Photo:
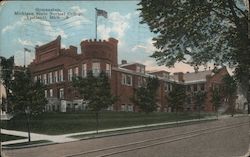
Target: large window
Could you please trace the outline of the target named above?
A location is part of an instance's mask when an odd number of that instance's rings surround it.
[[[49,92],[49,97],[53,97],[53,89],[50,89]]]
[[[106,64],[106,72],[108,76],[111,76],[111,64]]]
[[[46,86],[47,82],[47,74],[43,74],[43,82]]]
[[[62,68],[59,72],[59,82],[62,82],[64,80],[63,75],[63,70]]]
[[[100,63],[96,62],[94,63],[92,63],[92,70],[93,76],[99,76],[100,72]]]
[[[82,77],[86,77],[87,75],[87,64],[86,63],[82,65]]]
[[[47,90],[43,91],[45,92],[45,98],[47,98],[48,97]]]
[[[72,81],[73,74],[73,70],[72,69],[68,69],[68,81]]]
[[[64,89],[62,87],[59,91],[59,98],[62,99],[64,98]]]
[[[56,83],[58,82],[58,71],[55,71],[53,75],[54,77],[53,82]]]
[[[125,85],[132,86],[132,76],[127,74],[122,74],[122,84]]]
[[[49,73],[48,84],[50,84],[52,83],[52,72]]]
[[[74,76],[79,76],[79,69],[80,68],[76,67],[74,69]]]

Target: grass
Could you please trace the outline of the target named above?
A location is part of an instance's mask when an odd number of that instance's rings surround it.
[[[44,113],[40,115],[34,116],[31,119],[30,126],[31,124],[31,132],[55,135],[62,134],[79,132],[96,130],[96,123],[95,114],[92,112],[79,112],[77,113]],[[179,113],[176,117],[175,113],[170,113],[158,112],[147,114],[143,113],[125,112],[101,112],[100,115],[99,125],[99,129],[106,129],[124,127],[139,125],[174,121],[181,120],[195,119],[199,117],[197,113]],[[17,115],[9,121],[2,122],[2,128],[14,130],[27,131],[27,128],[25,115]],[[206,114],[202,114],[201,118],[208,115]]]
[[[39,144],[47,143],[51,143],[51,141],[45,140],[41,140],[37,141],[25,142],[13,144],[3,145],[9,147],[14,147],[25,146]]]
[[[1,132],[0,136],[1,134],[1,142],[4,142],[14,140],[22,139],[26,139],[26,137],[15,136],[11,135],[3,134]]]

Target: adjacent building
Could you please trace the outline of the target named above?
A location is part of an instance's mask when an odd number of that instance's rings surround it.
[[[46,107],[47,110],[52,111],[59,111],[63,112],[75,110],[84,110],[87,105],[76,90],[72,86],[72,78],[75,76],[87,77],[87,72],[91,70],[96,77],[101,71],[105,71],[109,75],[112,93],[120,99],[114,104],[108,108],[108,110],[119,111],[138,111],[140,110],[131,100],[135,92],[135,89],[141,86],[147,77],[157,76],[160,82],[160,86],[157,92],[158,107],[157,111],[171,111],[171,104],[169,104],[166,98],[168,94],[172,89],[174,84],[180,84],[186,87],[186,92],[190,95],[198,91],[207,91],[207,96],[203,110],[206,111],[214,111],[214,107],[210,100],[211,98],[211,89],[221,85],[223,76],[228,74],[226,68],[219,69],[215,74],[212,70],[202,71],[198,71],[191,73],[185,73],[179,72],[172,75],[166,71],[161,71],[145,72],[145,65],[138,63],[129,63],[125,60],[122,60],[121,64],[118,63],[118,52],[117,50],[118,40],[111,38],[107,40],[86,40],[81,42],[81,53],[77,54],[77,47],[73,46],[70,46],[66,49],[61,47],[61,39],[59,35],[55,40],[40,46],[36,46],[35,58],[31,64],[29,65],[34,81],[41,80],[46,86],[44,93],[49,102]],[[183,109],[192,111],[197,110],[191,98],[191,99],[187,101]]]

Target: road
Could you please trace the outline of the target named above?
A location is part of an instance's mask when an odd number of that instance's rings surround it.
[[[102,157],[106,156],[111,157],[202,157],[230,157],[243,156],[248,151],[249,145],[249,132],[250,128],[249,121],[249,117],[238,117],[236,118],[227,118],[217,121],[209,122],[187,126],[183,126],[174,128],[154,130],[130,134],[80,141],[39,147],[11,150],[5,150],[6,155],[9,157],[93,157],[95,156]]]

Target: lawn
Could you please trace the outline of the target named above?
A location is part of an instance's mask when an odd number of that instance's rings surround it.
[[[27,137],[23,137],[10,135],[2,134],[3,133],[0,134],[1,138],[1,142],[9,141],[13,140],[24,139]]]
[[[79,112],[77,113],[45,113],[36,116],[32,116],[31,121],[31,132],[47,134],[53,135],[70,133],[86,131],[91,131],[96,129],[96,125],[95,114],[91,112]],[[180,120],[194,119],[199,117],[197,113],[179,113],[176,117],[175,113],[151,113],[146,115],[145,113],[123,112],[101,112],[100,115],[99,125],[99,129],[105,129],[123,127],[139,125],[165,122],[169,122],[173,121]],[[24,115],[18,115],[13,118],[9,121],[2,122],[2,128],[10,129],[15,130],[27,131],[26,119]],[[202,114],[201,117],[205,117],[205,114]]]

